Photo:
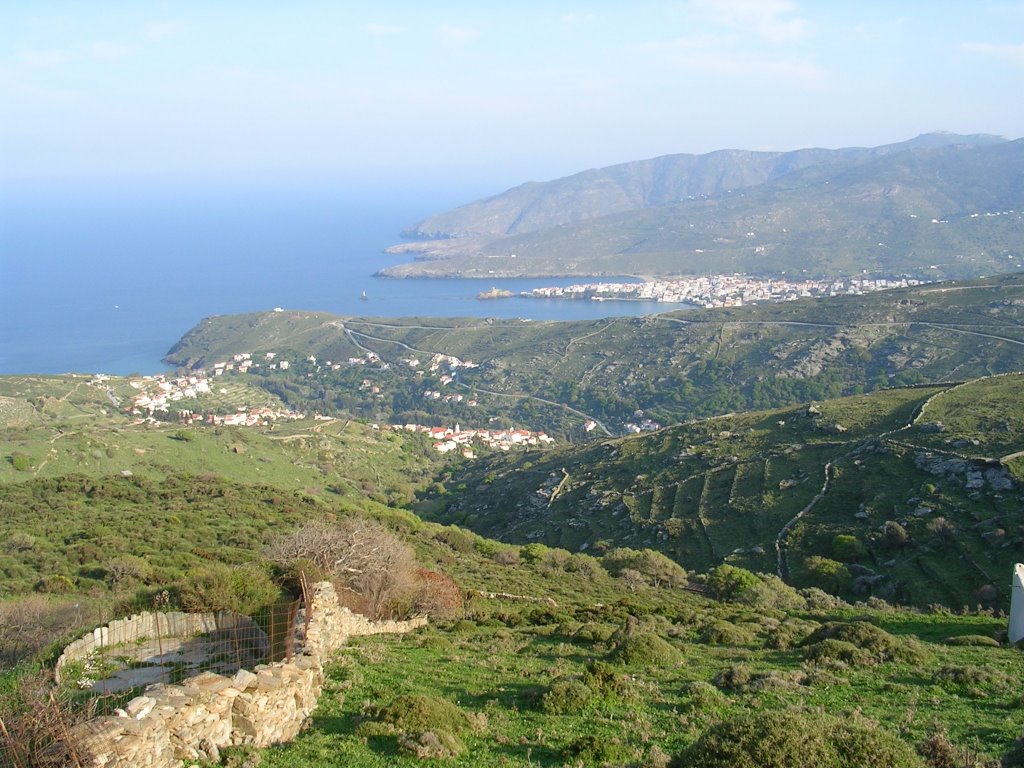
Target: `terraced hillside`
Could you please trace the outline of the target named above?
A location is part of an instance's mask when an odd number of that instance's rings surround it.
[[[896,389],[778,410],[727,416],[683,424],[648,435],[609,440],[522,457],[498,456],[454,472],[447,487],[465,489],[435,498],[422,512],[433,519],[462,525],[512,543],[536,541],[576,551],[602,551],[617,546],[657,548],[689,569],[703,570],[725,563],[777,574],[794,584],[822,586],[848,596],[873,594],[915,605],[996,603],[1008,599],[1007,574],[1024,546],[1020,452],[1024,447],[1024,374],[1008,374],[962,384]]]

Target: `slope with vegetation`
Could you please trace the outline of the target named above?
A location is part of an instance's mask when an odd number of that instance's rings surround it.
[[[606,552],[620,546],[657,549],[689,569],[703,571],[723,563],[780,575],[796,585],[821,587],[848,597],[877,595],[906,604],[1005,605],[1010,597],[1006,577],[1024,545],[1019,451],[1024,450],[1024,374],[1010,374],[961,384],[888,390],[780,410],[733,415],[688,423],[651,434],[561,448],[522,457],[494,456],[457,469],[446,483],[450,492],[433,495],[419,507],[421,514],[511,542],[539,542],[572,550]]]
[[[871,294],[717,310],[674,312],[643,318],[617,318],[569,323],[451,319],[446,320],[341,318],[320,313],[272,313],[205,319],[168,353],[167,362],[192,368],[207,367],[238,352],[276,352],[299,362],[286,372],[261,368],[249,380],[295,406],[378,421],[432,420],[469,426],[487,426],[490,420],[548,431],[563,438],[580,439],[588,417],[617,435],[645,417],[662,424],[725,413],[769,408],[893,386],[962,380],[1024,368],[1024,279],[1019,274],[960,283],[943,283]],[[437,353],[479,363],[478,369],[460,369],[456,380],[444,387],[434,374],[408,366],[409,358],[427,362]],[[350,356],[364,356],[370,350],[389,366],[347,364]],[[462,404],[424,398],[425,389],[464,396]],[[327,360],[342,364],[337,371],[321,364]],[[380,389],[375,395],[364,381]]]
[[[172,607],[254,610],[292,588],[295,572],[334,574],[352,605],[383,615],[423,610],[433,617],[431,628],[407,637],[362,638],[328,668],[329,684],[310,728],[293,743],[254,754],[243,747],[223,751],[223,765],[316,766],[345,762],[355,765],[411,765],[439,757],[454,765],[731,765],[803,765],[840,753],[848,765],[940,766],[972,755],[978,765],[1012,748],[1020,730],[1012,681],[1024,673],[1019,651],[998,645],[1005,622],[985,612],[969,615],[896,609],[876,599],[854,606],[813,588],[799,593],[776,578],[729,565],[710,572],[704,596],[681,589],[693,575],[641,542],[611,547],[597,557],[533,543],[518,547],[427,521],[359,494],[306,486],[303,466],[321,438],[362,452],[334,471],[341,477],[363,464],[406,475],[420,492],[429,486],[422,452],[394,450],[398,435],[316,433],[322,422],[298,422],[291,435],[198,426],[192,439],[176,438],[177,427],[130,425],[69,378],[32,382],[60,401],[62,386],[83,422],[53,416],[29,398],[3,433],[7,449],[30,449],[45,431],[80,448],[19,470],[9,462],[0,490],[6,593],[3,600],[4,723],[17,738],[37,737],[47,722],[21,716],[39,690],[24,656],[53,654],[49,642],[99,621],[105,611],[128,612],[164,593]],[[823,419],[845,419],[852,440],[911,418],[921,399],[935,394],[924,414],[942,414],[944,433],[917,427],[925,439],[970,439],[988,423],[956,421],[956,396],[989,403],[971,418],[993,418],[1015,394],[1010,376],[984,396],[969,388],[902,391],[821,406]],[[739,440],[770,452],[781,446],[760,416],[733,425]],[[813,417],[792,413],[793,429],[811,451],[829,448]],[[170,470],[191,451],[202,452],[213,470],[200,477]],[[96,458],[87,440],[116,440],[115,457]],[[729,420],[687,426],[696,440]],[[129,476],[103,462],[137,456]],[[729,460],[724,447],[708,443],[706,460]],[[12,402],[29,391],[20,379],[5,391]],[[1013,447],[1013,419],[997,447]],[[753,727],[751,719],[766,709],[779,713]],[[54,694],[75,702],[83,695],[65,687]],[[258,452],[259,471],[238,459]],[[618,443],[625,455],[642,440]],[[719,742],[730,744],[726,757],[716,758]],[[559,493],[575,494],[570,480]]]
[[[1024,235],[1020,179],[1024,153],[1023,142],[945,135],[867,150],[804,150],[785,154],[727,151],[701,156],[672,156],[588,172],[544,184],[527,185],[420,223],[415,234],[450,238],[409,243],[391,250],[421,252],[419,261],[385,269],[382,274],[394,277],[424,276],[629,275],[665,276],[741,272],[763,275],[800,274],[816,277],[869,273],[887,275],[907,273],[932,279],[972,277],[1017,269]]]

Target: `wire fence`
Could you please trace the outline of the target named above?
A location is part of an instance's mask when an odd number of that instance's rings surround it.
[[[248,617],[227,611],[196,613],[175,612],[156,600],[155,610],[117,619],[79,638],[67,647],[53,670],[19,676],[12,691],[0,703],[0,768],[36,768],[40,766],[81,766],[68,732],[74,727],[102,715],[116,714],[153,684],[180,684],[201,673],[210,672],[230,677],[242,669],[252,670],[256,665],[291,659],[295,652],[297,634],[303,635],[310,619],[309,583],[302,581],[302,597],[277,602]],[[299,620],[307,625],[296,633]]]

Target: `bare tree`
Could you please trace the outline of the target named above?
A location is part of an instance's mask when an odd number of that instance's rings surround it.
[[[371,615],[378,617],[410,608],[417,586],[417,564],[412,549],[384,526],[372,520],[356,517],[348,517],[336,523],[311,521],[289,534],[280,537],[270,545],[267,553],[270,560],[284,566],[305,558],[340,582],[342,587],[362,596]]]

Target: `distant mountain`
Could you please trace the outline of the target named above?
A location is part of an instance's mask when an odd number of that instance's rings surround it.
[[[765,274],[804,270],[815,275],[848,274],[864,270],[891,273],[932,271],[932,277],[966,277],[1007,270],[1024,246],[1024,222],[1018,210],[1024,206],[1024,143],[986,135],[963,136],[941,133],[874,148],[806,149],[783,153],[724,150],[704,155],[674,155],[588,171],[551,182],[527,184],[420,222],[405,234],[428,239],[396,246],[392,251],[418,254],[416,263],[382,270],[383,275],[491,277],[534,275],[667,275],[738,271]]]

